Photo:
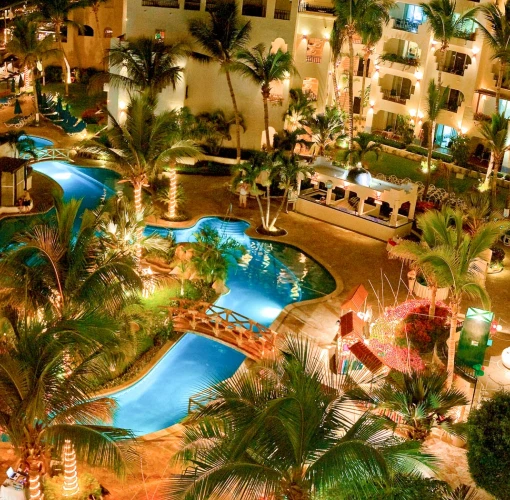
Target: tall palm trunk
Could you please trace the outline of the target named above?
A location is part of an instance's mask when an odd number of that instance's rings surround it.
[[[442,73],[443,69],[444,59],[448,45],[443,44],[439,50],[438,65],[438,86],[439,90],[441,88],[442,80]]]
[[[30,68],[27,66],[29,65],[25,65],[23,70],[24,76],[23,75],[24,80],[24,84],[25,92],[28,92],[28,88],[30,87]]]
[[[143,182],[139,181],[132,182],[134,193],[134,206],[136,215],[142,220],[143,216],[142,193],[142,183]],[[141,241],[143,237],[143,231],[144,229],[142,225],[139,226],[136,231],[137,242],[136,249],[136,256],[138,265],[140,265],[142,257],[142,250]]]
[[[44,497],[41,490],[41,484],[40,471],[41,461],[31,454],[27,458],[27,462],[29,466],[29,490],[30,500],[42,500]]]
[[[264,218],[264,226],[263,224],[264,229],[269,230],[270,230],[269,222],[270,216],[270,205],[271,201],[270,194],[270,185],[266,185],[266,214]]]
[[[33,87],[34,103],[35,121],[35,125],[38,126],[39,124],[40,119],[39,108],[39,103],[37,89],[37,79],[38,81],[37,68],[35,67],[32,68],[33,82]]]
[[[104,52],[105,48],[103,44],[103,37],[102,33],[100,29],[100,25],[98,13],[99,13],[99,5],[95,5],[92,7],[95,18],[96,24],[96,32],[99,39],[100,37],[101,43],[101,51],[98,51],[99,57],[100,58],[99,62],[103,67],[104,63],[103,61],[104,57]]]
[[[70,69],[68,61],[62,43],[61,36],[61,32],[62,22],[55,22],[55,32],[56,40],[58,48],[62,55],[62,69],[65,87],[65,96],[69,96],[69,82],[68,82],[70,75]]]
[[[235,118],[236,134],[236,161],[239,165],[241,161],[241,149],[240,126],[240,120],[238,108],[236,99],[231,79],[230,73],[228,69],[226,69],[225,72],[234,111]]]
[[[348,29],[349,51],[349,67],[348,90],[348,98],[349,100],[348,104],[349,122],[348,133],[349,149],[353,148],[354,119],[353,112],[353,97],[354,59],[354,53],[353,42],[354,30],[352,26],[349,26]]]
[[[335,104],[338,111],[341,112],[340,99],[340,95],[338,82],[336,73],[337,61],[335,61],[337,60],[333,61],[332,79],[334,90],[334,94]]]
[[[491,208],[494,209],[497,203],[497,185],[498,173],[503,160],[503,158],[498,155],[494,155],[493,168],[492,174],[491,189]]]
[[[269,227],[273,228],[279,216],[282,211],[288,195],[288,188],[285,188],[283,195],[282,200]]]
[[[435,316],[436,308],[437,294],[438,288],[436,284],[430,286],[431,296],[429,310],[429,318],[433,318]]]
[[[259,208],[262,226],[264,229],[265,227],[264,210],[259,194],[255,195]]]
[[[434,142],[434,138],[436,122],[434,121],[430,123],[429,138],[428,142],[427,163],[427,171],[425,185],[422,197],[422,200],[425,201],[425,198],[428,192],[429,187],[431,180],[432,155]]]
[[[366,79],[368,75],[367,69],[369,57],[371,52],[371,48],[365,48],[363,60],[363,66],[362,85],[361,89],[360,110],[360,122],[363,120],[364,110],[365,93]]]
[[[499,69],[497,82],[496,86],[495,105],[495,113],[499,113],[499,107],[501,90],[503,79],[503,77],[506,71],[506,63],[500,61],[500,65]]]
[[[452,387],[453,382],[455,363],[455,351],[456,341],[455,339],[457,330],[458,320],[457,316],[458,316],[459,305],[458,300],[453,299],[450,304],[451,311],[450,324],[450,329],[448,341],[447,340],[448,352],[447,367],[448,377],[446,382],[446,386],[448,389]]]
[[[262,94],[264,113],[264,123],[266,139],[266,149],[268,152],[272,150],[270,139],[269,128],[269,121],[268,102],[270,95],[270,89],[264,87],[262,90]]]

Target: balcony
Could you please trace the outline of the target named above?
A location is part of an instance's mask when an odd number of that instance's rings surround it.
[[[459,91],[455,89],[450,89],[448,97],[446,102],[442,109],[455,113],[456,113],[464,101],[464,95]]]
[[[417,34],[418,33],[418,29],[421,24],[417,22],[404,19],[394,19],[394,22],[392,27],[395,29],[404,31]]]
[[[179,4],[178,0],[142,0],[142,6],[156,7],[167,8],[179,8]]]
[[[290,20],[290,14],[291,14],[290,10],[276,9],[275,8],[274,15],[274,19],[281,20]]]
[[[403,65],[405,70],[406,67],[414,68],[420,65],[420,60],[415,57],[405,56],[392,53],[384,53],[379,57],[379,61],[387,63],[391,66],[395,63]]]
[[[200,1],[192,0],[185,0],[184,5],[184,9],[187,10],[199,11],[200,9]]]
[[[380,89],[383,94],[383,99],[389,101],[394,102],[400,104],[406,105],[407,100],[411,97],[410,93],[405,93],[399,92],[395,89]]]
[[[298,8],[298,12],[304,12],[319,13],[335,15],[335,8],[330,4],[326,4],[326,2],[323,4],[310,3],[306,1],[301,1]]]
[[[446,53],[443,65],[441,71],[452,74],[460,76],[464,76],[465,71],[467,70],[472,61],[470,56],[466,54],[458,52],[448,50]],[[437,60],[438,52],[436,52],[436,62]]]
[[[259,17],[266,17],[266,5],[265,1],[263,2],[257,2],[251,1],[249,2],[243,2],[242,11],[242,15],[246,16]]]

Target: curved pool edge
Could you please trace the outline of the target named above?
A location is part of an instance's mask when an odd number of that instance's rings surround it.
[[[282,309],[281,314],[288,309],[289,311],[294,307],[301,305],[309,305],[331,299],[341,294],[344,290],[344,283],[342,277],[335,269],[325,262],[312,251],[304,248],[292,240],[292,236],[289,237],[289,233],[283,236],[274,237],[266,236],[257,233],[252,221],[242,217],[236,216],[231,219],[245,222],[250,226],[245,230],[245,234],[252,239],[261,241],[282,243],[298,250],[306,254],[328,271],[335,281],[335,289],[330,293],[318,298],[300,301],[289,304]],[[203,214],[193,217],[189,220],[180,222],[172,223],[171,222],[165,223],[154,222],[146,220],[146,225],[172,230],[173,229],[188,229],[198,224],[200,220],[212,217],[223,218],[227,218],[222,214]],[[278,320],[280,314],[270,326],[271,330],[273,324]]]
[[[136,384],[137,383],[152,371],[161,360],[178,342],[185,334],[183,333],[175,340],[168,341],[160,348],[156,354],[139,373],[130,379],[117,386],[110,388],[101,390],[94,394],[99,397],[109,397],[113,394],[120,392]]]

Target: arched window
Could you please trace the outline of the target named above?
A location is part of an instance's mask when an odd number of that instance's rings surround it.
[[[112,38],[113,34],[113,30],[110,27],[106,27],[104,30],[104,38]]]
[[[82,29],[78,31],[80,36],[84,36],[93,37],[94,35],[94,31],[92,27],[88,25],[83,25]]]

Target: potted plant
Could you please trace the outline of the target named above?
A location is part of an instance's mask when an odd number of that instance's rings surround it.
[[[492,254],[490,264],[488,270],[488,274],[493,274],[498,273],[502,271],[504,266],[503,262],[505,257],[505,250],[500,247],[491,247]]]

